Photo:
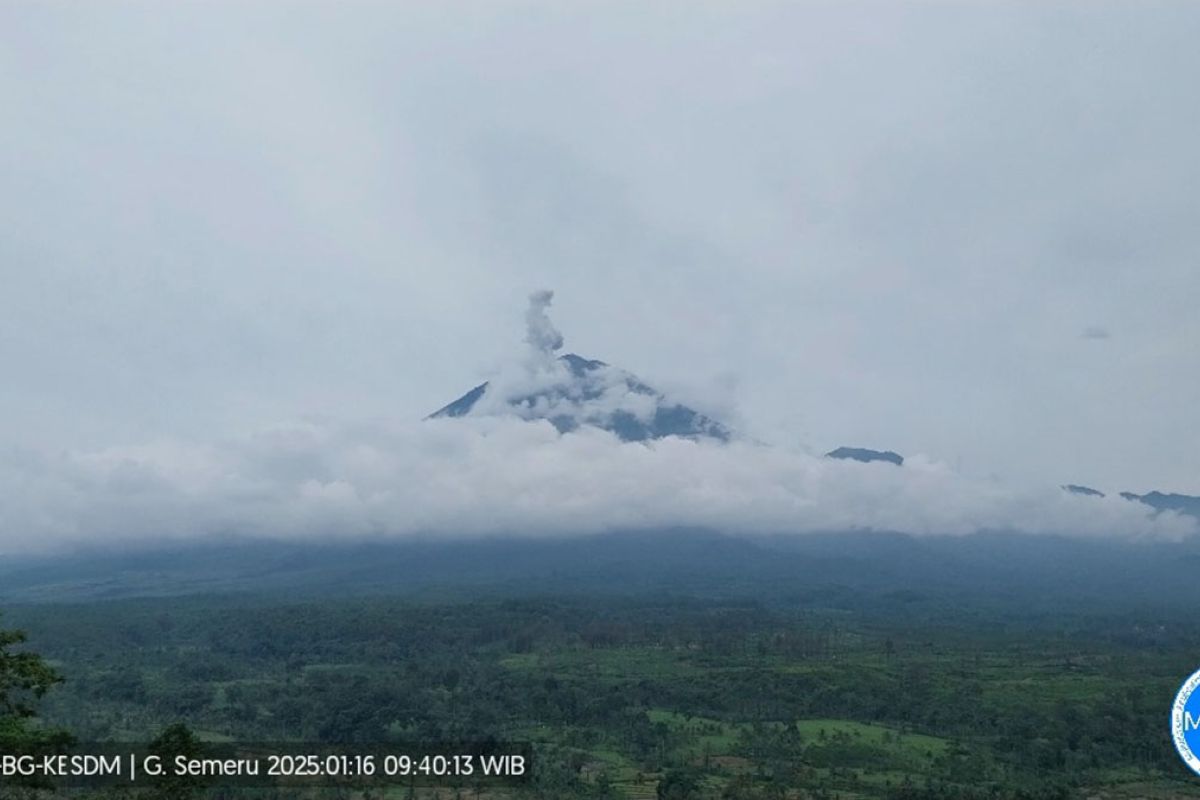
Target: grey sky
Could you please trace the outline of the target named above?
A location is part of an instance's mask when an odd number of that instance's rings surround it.
[[[1200,314],[1200,104],[1195,103],[1200,5],[1090,2],[1049,4],[559,4],[4,4],[0,9],[0,373],[0,445],[53,453],[169,440],[220,441],[305,417],[417,419],[473,386],[522,347],[525,298],[535,288],[555,289],[554,321],[572,352],[617,363],[761,440],[818,452],[843,444],[888,448],[1024,484],[1088,483],[1105,489],[1200,491]]]

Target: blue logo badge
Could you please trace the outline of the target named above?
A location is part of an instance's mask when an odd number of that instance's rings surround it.
[[[1171,729],[1173,741],[1180,756],[1193,771],[1200,775],[1200,690],[1200,671],[1196,671],[1184,683],[1176,696],[1171,715]]]

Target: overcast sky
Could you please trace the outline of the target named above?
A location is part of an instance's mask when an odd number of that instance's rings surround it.
[[[23,452],[87,451],[172,440],[217,441],[305,418],[418,419],[475,385],[522,346],[526,295],[542,287],[556,290],[553,318],[570,351],[618,364],[762,441],[820,452],[842,444],[897,449],[984,479],[1200,493],[1200,147],[1198,4],[1140,2],[896,4],[637,3],[133,4],[6,3],[0,6],[0,446]]]

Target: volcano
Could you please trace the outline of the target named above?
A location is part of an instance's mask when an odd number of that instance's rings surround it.
[[[724,425],[685,405],[671,401],[631,373],[598,360],[584,358],[576,354],[554,355],[563,345],[563,338],[546,314],[553,298],[553,291],[543,290],[531,293],[526,317],[526,343],[530,348],[523,363],[476,387],[432,414],[427,418],[457,418],[471,416],[514,416],[528,420],[548,420],[561,434],[589,426],[609,431],[625,442],[642,442],[671,436],[727,442],[732,435]]]
[[[569,353],[540,364],[507,390],[490,382],[482,383],[433,413],[429,418],[456,418],[471,415],[514,415],[528,420],[545,419],[563,433],[591,426],[612,432],[624,441],[646,441],[670,436],[728,441],[732,433],[723,424],[685,405],[669,401],[664,395],[629,372],[600,361]]]

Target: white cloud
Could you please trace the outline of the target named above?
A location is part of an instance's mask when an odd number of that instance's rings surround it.
[[[32,550],[84,542],[156,540],[230,533],[286,538],[441,536],[574,536],[609,530],[685,526],[739,533],[795,533],[871,529],[926,535],[961,535],[982,529],[1092,537],[1177,539],[1195,532],[1195,520],[1173,514],[1153,515],[1146,506],[1116,498],[1073,496],[1055,488],[1023,489],[972,479],[918,455],[901,467],[824,459],[810,454],[739,441],[727,445],[670,438],[647,444],[625,443],[594,427],[561,436],[548,422],[494,416],[409,423],[309,422],[217,444],[171,442],[51,455],[11,451],[0,464],[0,552]]]

